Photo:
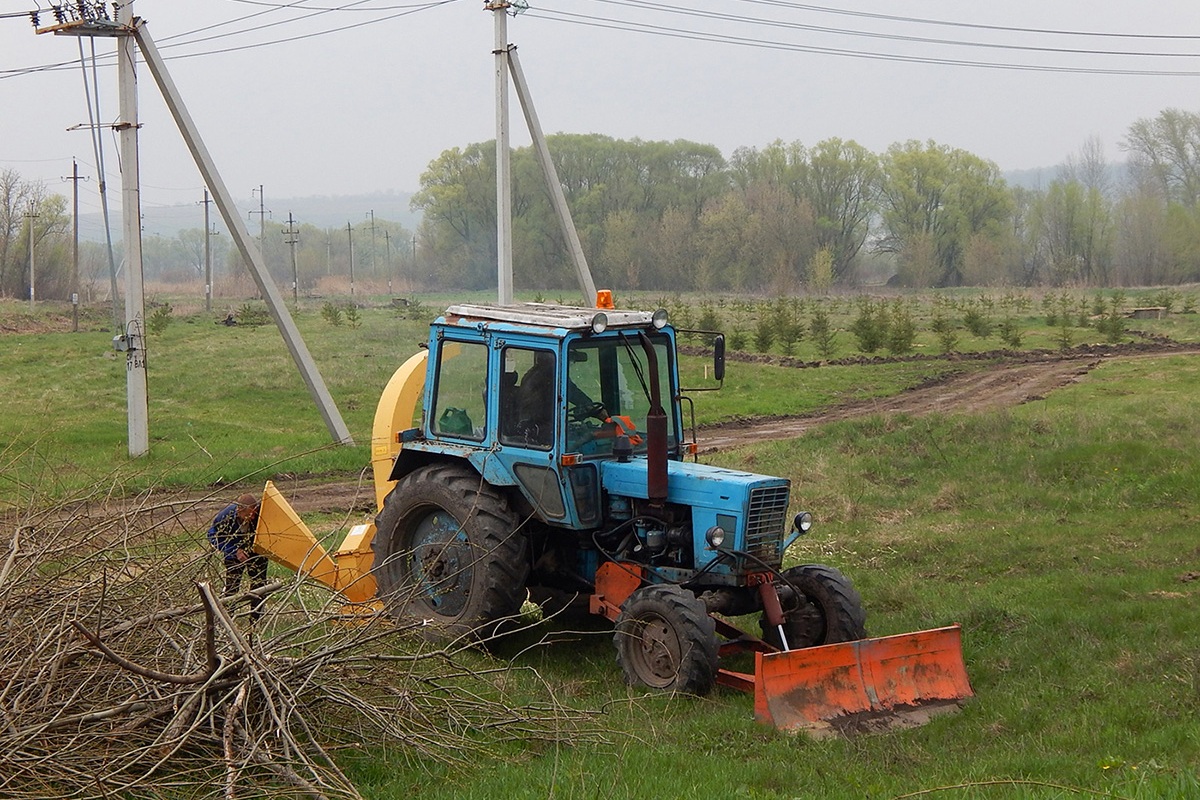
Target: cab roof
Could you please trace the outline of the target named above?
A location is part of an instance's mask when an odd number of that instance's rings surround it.
[[[649,311],[591,308],[540,303],[521,303],[509,305],[471,304],[457,304],[449,307],[444,316],[447,323],[498,322],[570,330],[591,330],[595,315],[603,313],[607,318],[608,327],[642,327],[652,325],[653,312]]]

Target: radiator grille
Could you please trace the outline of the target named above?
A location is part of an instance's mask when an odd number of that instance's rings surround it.
[[[789,486],[779,486],[754,488],[751,492],[748,512],[746,550],[773,567],[781,566],[782,558],[781,547],[789,498]]]

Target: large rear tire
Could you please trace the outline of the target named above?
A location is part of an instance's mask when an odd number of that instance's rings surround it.
[[[621,666],[628,684],[666,691],[703,695],[711,691],[715,681],[718,653],[714,622],[707,614],[704,604],[689,591],[673,585],[652,585],[640,588],[626,599],[616,622],[615,642],[618,662]]]
[[[373,568],[379,593],[390,615],[398,619],[428,619],[455,634],[471,632],[483,639],[494,634],[500,622],[516,615],[525,597],[525,583],[529,572],[526,538],[517,530],[519,521],[503,495],[483,481],[477,472],[455,464],[434,464],[420,468],[400,480],[387,497],[376,521]]]
[[[865,618],[861,597],[848,578],[836,569],[822,565],[798,565],[785,570],[777,584],[781,594],[784,616],[784,631],[789,648],[794,649],[866,639]],[[764,616],[760,622],[764,641],[782,650],[782,643],[777,629],[769,624]]]

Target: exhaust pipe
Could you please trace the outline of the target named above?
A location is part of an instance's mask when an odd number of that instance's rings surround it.
[[[649,337],[643,332],[639,332],[639,339],[647,357],[650,384],[651,406],[646,418],[648,467],[647,472],[647,493],[649,502],[653,505],[661,507],[665,504],[667,497],[668,460],[667,455],[667,418],[661,400],[657,354]]]

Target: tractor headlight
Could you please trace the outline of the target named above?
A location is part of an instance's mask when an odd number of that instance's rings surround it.
[[[810,512],[805,511],[797,514],[794,519],[793,523],[795,530],[801,534],[807,534],[813,525],[813,519]]]
[[[591,321],[591,327],[593,332],[597,334],[603,333],[606,329],[608,324],[608,316],[601,312],[594,315]]]
[[[706,541],[711,548],[718,548],[722,546],[726,537],[726,532],[720,525],[714,525],[706,531]]]
[[[653,312],[651,320],[652,324],[655,329],[662,329],[667,325],[668,319],[668,313],[665,308],[661,308]]]

